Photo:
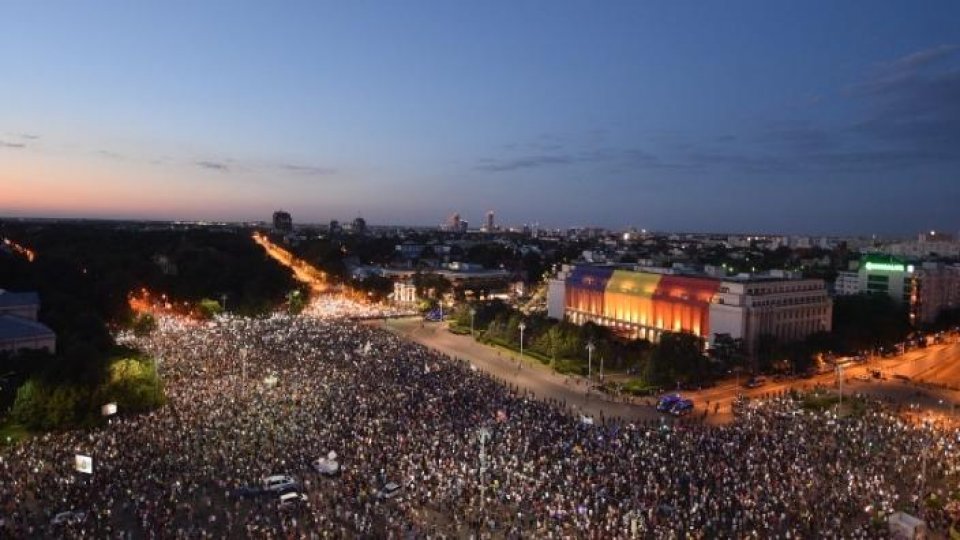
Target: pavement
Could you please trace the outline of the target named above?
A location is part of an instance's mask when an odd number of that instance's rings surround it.
[[[655,398],[613,397],[594,390],[588,392],[586,377],[561,375],[535,359],[526,356],[521,362],[518,353],[476,342],[470,335],[457,335],[450,332],[441,323],[425,322],[418,317],[375,322],[382,327],[442,353],[465,360],[509,386],[534,394],[537,398],[557,401],[574,412],[598,419],[602,417],[632,420],[649,420],[668,417],[654,410]],[[928,416],[945,421],[957,421],[960,409],[960,355],[960,342],[953,342],[909,351],[904,355],[888,358],[873,357],[864,363],[854,364],[844,369],[843,395],[860,393],[884,400],[906,411],[925,412]],[[808,379],[769,380],[760,388],[748,389],[742,385],[746,378],[722,380],[717,386],[699,391],[682,391],[683,395],[694,400],[696,410],[686,418],[702,419],[712,424],[722,424],[733,420],[732,403],[740,395],[750,398],[762,398],[794,390],[810,390],[817,387],[838,391],[837,375],[831,371]],[[884,377],[878,380],[870,375],[873,370],[879,370]]]

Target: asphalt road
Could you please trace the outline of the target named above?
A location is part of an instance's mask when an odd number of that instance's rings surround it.
[[[614,398],[595,391],[587,392],[586,378],[559,374],[534,359],[526,357],[518,371],[519,354],[478,343],[469,336],[452,334],[438,323],[424,322],[419,318],[406,318],[377,323],[383,327],[443,353],[467,360],[480,369],[523,391],[532,392],[537,398],[557,400],[575,411],[598,419],[602,416],[646,420],[665,417],[652,407],[654,398]],[[956,342],[909,351],[905,355],[885,359],[873,358],[865,363],[852,365],[844,369],[843,394],[862,393],[908,407],[912,405],[945,419],[956,413],[960,416],[960,392],[942,386],[960,387],[960,343]],[[695,412],[689,417],[702,418],[711,423],[722,423],[732,420],[732,402],[740,395],[752,398],[758,398],[792,390],[812,389],[817,385],[837,391],[837,376],[833,371],[807,379],[792,379],[767,382],[759,388],[748,389],[741,385],[746,377],[722,381],[715,387],[695,392],[683,391],[683,395],[695,401]],[[871,378],[870,371],[879,369],[885,379]],[[909,381],[894,376],[905,376]]]

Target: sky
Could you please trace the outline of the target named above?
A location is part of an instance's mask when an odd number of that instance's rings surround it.
[[[913,234],[922,230],[960,231],[960,3],[953,1],[750,1],[708,2],[516,0],[404,2],[86,1],[8,0],[0,18],[0,216],[229,220],[267,220],[275,209],[289,210],[298,222],[348,221],[359,215],[372,224],[433,225],[455,212],[477,226],[492,209],[501,224],[538,223],[545,227],[595,226],[660,230],[816,234]]]

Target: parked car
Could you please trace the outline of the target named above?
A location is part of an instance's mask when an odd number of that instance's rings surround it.
[[[82,523],[86,517],[86,513],[81,511],[65,511],[57,514],[51,519],[51,524],[56,526]]]
[[[262,485],[264,490],[274,492],[279,492],[291,489],[297,487],[297,482],[293,477],[285,475],[273,475],[262,479]]]
[[[745,386],[752,389],[757,388],[764,385],[767,381],[762,377],[751,377],[746,381]]]
[[[281,509],[286,509],[293,508],[308,502],[308,499],[306,495],[295,490],[289,490],[280,494],[278,500],[278,507]]]
[[[656,406],[657,411],[662,412],[669,412],[675,403],[684,398],[678,394],[674,393],[665,395],[660,398]]]
[[[682,399],[675,403],[670,410],[670,413],[675,416],[683,416],[692,412],[694,408],[694,402],[690,399]]]
[[[385,500],[394,498],[400,495],[402,491],[402,487],[398,484],[394,482],[389,482],[382,487],[377,494],[377,497],[380,499]]]

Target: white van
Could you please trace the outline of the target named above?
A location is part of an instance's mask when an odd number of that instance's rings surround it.
[[[293,477],[285,475],[275,475],[264,478],[262,481],[262,486],[265,491],[278,492],[298,487],[297,483]]]

